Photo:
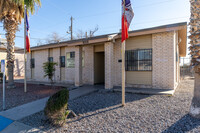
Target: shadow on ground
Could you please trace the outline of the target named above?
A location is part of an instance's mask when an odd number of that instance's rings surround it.
[[[78,116],[74,119],[67,119],[70,120],[66,123],[71,123],[86,118],[103,113],[110,111],[116,110],[120,108],[122,108],[121,105],[121,93],[119,92],[95,92],[97,93],[92,93],[88,95],[80,97],[76,99],[72,100],[69,101],[69,109],[74,111]],[[41,129],[41,130],[50,132],[56,130],[65,130],[65,128],[59,128],[52,125],[49,122],[45,116],[43,111],[30,116],[25,118],[19,121],[33,127]],[[153,95],[142,95],[126,93],[126,103],[142,100],[152,96]]]
[[[90,112],[96,112],[92,114],[95,115],[100,113],[104,113],[104,112],[113,110],[117,109],[121,107],[121,99],[122,97],[120,92],[109,92],[105,93],[93,93],[89,95],[83,97],[70,101],[69,102],[69,108],[75,112],[77,114],[84,114]],[[126,103],[138,101],[144,99],[145,99],[152,96],[153,95],[143,95],[126,93]],[[85,116],[88,117],[90,116]]]
[[[200,126],[200,120],[198,119],[196,119],[192,117],[188,114],[184,116],[179,120],[168,128],[161,133],[167,133],[171,132],[170,133],[175,131],[178,132],[188,132]]]

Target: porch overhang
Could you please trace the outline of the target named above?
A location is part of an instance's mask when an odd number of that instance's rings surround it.
[[[179,53],[180,57],[186,57],[187,51],[187,26],[186,26],[184,27],[182,28],[184,29],[178,30],[179,47]]]

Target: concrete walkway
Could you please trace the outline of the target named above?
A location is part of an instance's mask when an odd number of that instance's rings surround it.
[[[47,101],[49,97],[47,97],[33,102],[22,105],[8,110],[0,112],[0,116],[2,116],[10,119],[15,121],[15,122],[14,122],[2,131],[4,132],[2,133],[10,133],[8,132],[14,133],[14,132],[18,133],[18,130],[20,133],[27,132],[39,132],[39,130],[38,129],[34,129],[31,127],[18,122],[17,123],[16,120],[19,120],[30,115],[34,114],[43,110]],[[98,89],[93,86],[84,86],[70,91],[69,94],[69,99],[72,100],[82,96],[87,95],[96,91],[98,91]]]
[[[1,133],[43,133],[43,131],[38,130],[40,129],[34,128],[32,127],[16,121],[14,122],[2,131]]]
[[[130,93],[141,94],[145,94],[150,95],[148,94],[153,95],[173,95],[175,91],[176,90],[164,89],[156,89],[142,88],[130,88],[128,87],[125,89],[126,93]],[[118,87],[116,87],[115,86],[114,91],[119,92],[121,92],[122,89]]]
[[[31,102],[17,107],[4,111],[0,112],[0,116],[2,116],[8,118],[12,120],[19,120],[27,116],[34,114],[43,110],[48,99],[48,96],[47,98],[43,98],[43,99]]]

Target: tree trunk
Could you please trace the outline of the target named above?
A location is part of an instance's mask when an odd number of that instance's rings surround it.
[[[190,45],[191,43],[190,50],[191,51],[190,53],[192,58],[191,65],[195,73],[195,78],[194,91],[194,95],[191,106],[190,111],[191,116],[198,118],[200,118],[200,26],[199,28],[200,22],[200,9],[199,11],[200,5],[200,0],[190,0],[191,5],[191,9],[190,26],[190,31],[191,35],[189,36],[190,40]]]
[[[18,24],[16,20],[15,19],[15,13],[11,12],[13,13],[11,13],[6,16],[5,17],[3,24],[4,24],[4,29],[6,30],[7,46],[7,60],[8,76],[8,83],[7,88],[15,88],[13,73],[15,57],[14,49],[15,45],[14,39],[15,41],[15,35],[18,28]]]
[[[195,73],[195,79],[194,90],[194,94],[190,110],[190,113],[193,117],[200,118],[200,75],[197,73]]]

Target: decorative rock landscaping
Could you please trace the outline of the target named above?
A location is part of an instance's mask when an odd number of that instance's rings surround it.
[[[121,93],[106,92],[98,92],[70,101],[69,104],[70,109],[74,111],[78,116],[74,118],[68,119],[66,126],[62,128],[58,128],[51,126],[45,117],[43,112],[38,113],[20,120],[22,122],[33,127],[39,128],[44,131],[51,132],[91,132],[200,132],[200,120],[194,119],[188,115],[193,94],[194,82],[192,79],[182,81],[180,87],[176,91],[174,96],[145,95],[135,94],[126,94],[126,105],[123,109],[121,106]]]

